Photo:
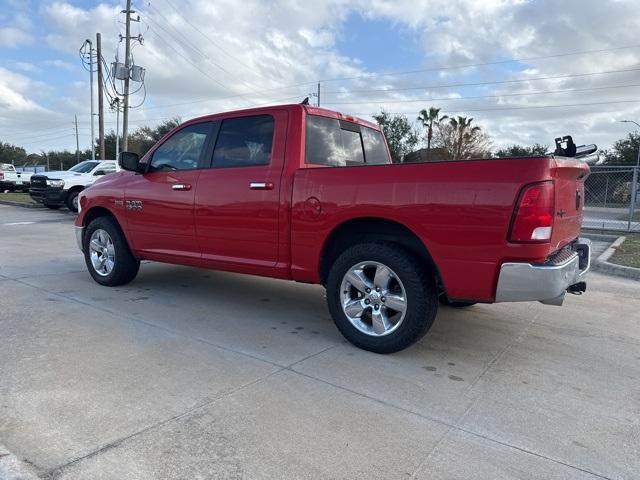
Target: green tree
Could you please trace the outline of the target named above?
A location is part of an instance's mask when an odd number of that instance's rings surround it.
[[[612,148],[603,152],[604,159],[603,163],[611,165],[636,165],[638,152],[638,148],[640,147],[640,132],[631,132],[626,137],[615,142]]]
[[[544,154],[549,151],[548,145],[543,145],[536,143],[530,146],[525,146],[514,144],[505,148],[499,149],[495,152],[495,156],[500,158],[509,157],[522,157],[539,156]]]
[[[406,155],[415,150],[419,142],[419,137],[405,115],[393,115],[381,109],[381,113],[377,115],[372,115],[380,126],[386,138],[392,158],[393,163],[401,163]]]
[[[438,125],[449,117],[445,115],[439,117],[440,110],[439,108],[429,107],[429,110],[425,109],[421,110],[417,118],[417,120],[421,122],[423,126],[426,130],[427,148],[427,161],[429,160],[432,140],[433,136],[434,126],[438,126]]]
[[[24,148],[8,143],[4,143],[0,141],[0,163],[12,163],[18,166],[22,166],[25,162],[27,158],[27,154]]]
[[[144,126],[137,129],[129,134],[128,143],[128,150],[137,153],[142,156],[159,140],[167,133],[183,122],[178,116],[162,123],[155,127]],[[112,130],[105,134],[105,154],[107,159],[115,159],[116,133]],[[122,136],[120,136],[120,147],[122,150]],[[99,147],[96,142],[96,151]]]

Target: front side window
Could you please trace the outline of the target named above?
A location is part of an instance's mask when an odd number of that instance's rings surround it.
[[[368,164],[386,164],[390,162],[382,134],[376,130],[353,123],[331,118],[314,115],[306,115],[306,164],[337,166],[350,166]]]
[[[212,164],[214,168],[265,165],[270,163],[272,150],[274,126],[274,118],[269,115],[260,115],[226,119],[222,122],[214,150]]]
[[[176,132],[155,150],[152,157],[150,167],[150,171],[162,171],[185,170],[194,169],[198,168],[199,160],[201,154],[208,134],[211,129],[211,122],[207,122],[188,126]]]

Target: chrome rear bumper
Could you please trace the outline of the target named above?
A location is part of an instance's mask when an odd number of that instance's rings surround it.
[[[584,280],[590,268],[591,258],[591,241],[585,238],[579,238],[571,247],[572,251],[564,252],[559,262],[552,261],[544,264],[518,263],[507,262],[501,266],[496,293],[496,302],[539,301],[546,304],[562,305],[567,288],[577,292],[584,291],[585,286]]]

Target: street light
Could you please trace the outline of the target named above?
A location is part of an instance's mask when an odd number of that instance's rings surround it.
[[[636,165],[633,174],[631,193],[631,202],[629,215],[628,226],[628,231],[631,231],[631,224],[633,220],[634,213],[637,194],[638,172],[640,168],[640,146],[639,144]],[[620,123],[631,123],[635,124],[640,129],[640,125],[638,122],[631,120],[621,120]]]

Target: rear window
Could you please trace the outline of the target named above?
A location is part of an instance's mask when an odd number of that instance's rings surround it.
[[[383,136],[379,131],[353,123],[331,118],[314,115],[306,115],[306,164],[337,166],[348,166],[368,164],[384,164],[391,163],[387,151]]]

